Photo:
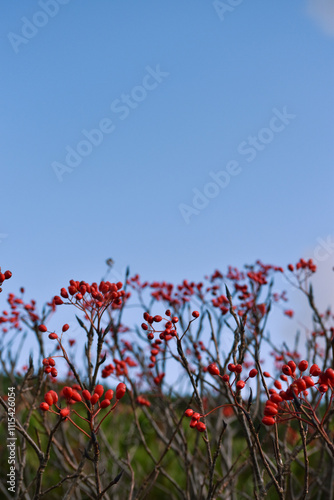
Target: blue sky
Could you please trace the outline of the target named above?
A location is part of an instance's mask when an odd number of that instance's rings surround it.
[[[105,259],[114,258],[116,276],[128,266],[146,279],[198,279],[217,268],[254,262],[257,258],[280,265],[312,255],[320,239],[333,235],[334,30],[333,9],[327,0],[264,2],[258,0],[221,2],[220,16],[214,2],[194,0],[159,2],[63,0],[14,2],[2,1],[0,18],[2,75],[1,80],[1,175],[0,265],[14,273],[6,288],[16,291],[24,284],[29,295],[43,301],[55,294],[72,279],[99,280],[105,272]],[[75,168],[65,161],[67,153],[74,150],[83,153]],[[226,180],[223,186],[212,185],[212,171]],[[199,210],[193,199],[211,193]],[[67,171],[56,175],[54,164],[66,166]],[[109,132],[89,133],[102,126]],[[90,145],[83,131],[97,144]],[[231,161],[235,170],[226,176]],[[283,121],[274,117],[284,115]]]

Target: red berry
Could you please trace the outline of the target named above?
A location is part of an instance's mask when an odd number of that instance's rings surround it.
[[[288,365],[291,369],[291,370],[293,374],[296,370],[296,363],[293,361],[291,360],[287,363]]]
[[[5,278],[6,279],[10,279],[12,275],[12,272],[8,270],[7,271],[6,270],[4,274]]]
[[[126,387],[124,383],[119,383],[116,389],[116,399],[119,400],[124,396],[126,391]]]
[[[45,402],[42,402],[40,405],[40,409],[43,411],[48,411],[49,409],[49,404]]]
[[[104,397],[106,398],[104,399],[107,399],[111,401],[113,398],[114,391],[112,389],[108,389],[110,390],[107,390]]]
[[[327,384],[320,384],[319,386],[319,390],[322,394],[323,393],[327,392],[329,387],[328,386]]]
[[[276,389],[281,390],[282,388],[282,384],[279,382],[281,381],[275,380],[274,385],[276,388]]]
[[[191,418],[190,424],[189,424],[191,428],[195,428],[197,426],[198,420],[194,418]]]
[[[49,392],[45,394],[44,399],[46,403],[50,406],[52,406],[54,401],[53,402],[53,398],[52,396]]]
[[[96,393],[94,393],[90,400],[92,405],[94,406],[97,402],[98,401],[100,396]]]
[[[63,408],[65,409],[60,410],[60,413],[61,417],[65,418],[69,415],[70,411],[68,408]]]
[[[100,407],[103,408],[107,408],[111,403],[109,399],[105,399],[101,402]]]
[[[210,364],[207,368],[208,371],[211,375],[216,376],[214,375],[219,375],[220,373],[218,366],[214,363]]]
[[[157,316],[154,316],[153,320],[156,322],[160,322],[162,321],[162,317],[159,315],[155,315]]]
[[[146,323],[142,323],[141,325],[142,329],[146,331],[147,329],[148,331],[148,325]]]
[[[185,412],[185,416],[190,418],[191,417],[193,416],[194,412],[192,409],[187,409]]]
[[[319,376],[321,372],[321,370],[317,364],[313,364],[310,369],[310,375],[313,376]]]
[[[238,391],[242,390],[245,386],[245,382],[241,380],[239,380],[236,385],[237,390],[240,390]]]
[[[59,296],[55,296],[54,298],[54,302],[56,305],[60,305],[64,303],[63,302],[62,300]]]
[[[49,391],[49,395],[50,393],[53,399],[53,403],[55,404],[58,400],[58,395],[55,391],[51,390]]]
[[[97,384],[94,390],[94,393],[98,394],[100,398],[102,396],[104,392],[104,388],[101,384]]]
[[[230,376],[228,374],[224,374],[222,377],[222,380],[225,382],[229,382],[229,380]]]
[[[171,318],[173,319],[171,319],[174,324],[178,322],[180,320],[175,316],[173,317]]]
[[[194,318],[198,318],[200,315],[201,314],[197,311],[193,311],[192,314],[192,315]]]
[[[250,369],[249,376],[251,378],[253,378],[257,375],[258,371],[257,369],[252,369],[251,371]]]
[[[69,325],[68,324],[64,324],[62,328],[62,332],[66,332],[69,328]]]
[[[301,378],[305,381],[306,385],[306,389],[307,388],[314,386],[314,382],[312,378],[309,376],[304,376]]]
[[[73,391],[71,387],[65,386],[62,391],[63,394],[66,399],[68,399],[72,398]]]
[[[331,368],[327,368],[325,372],[326,377],[327,377],[332,384],[333,384],[334,380],[334,370]]]
[[[271,377],[270,373],[266,371],[264,372],[263,373],[264,377],[269,378]]]
[[[274,402],[274,403],[278,404],[283,401],[283,400],[279,394],[272,394],[270,397],[270,401]]]
[[[196,429],[200,432],[204,432],[206,430],[206,426],[203,422],[199,421],[196,426]]]
[[[48,337],[50,337],[48,338],[54,340],[58,339],[58,335],[55,333],[50,333]]]
[[[38,330],[41,332],[47,332],[47,327],[43,324],[41,325],[39,325]]]
[[[42,362],[43,365],[45,366],[49,366],[49,359],[48,358],[44,358]]]
[[[66,289],[64,288],[62,288],[60,292],[61,297],[66,298],[68,298],[68,293]]]
[[[233,372],[235,371],[236,365],[232,364],[234,363],[229,363],[227,367],[229,371]]]
[[[82,398],[80,394],[75,390],[74,389],[72,395],[71,399],[75,400],[74,401],[78,402],[82,401]]]
[[[290,376],[292,375],[292,371],[290,366],[288,365],[283,365],[282,367],[282,371],[285,375]]]
[[[278,412],[277,408],[274,408],[276,407],[270,405],[266,405],[265,409],[264,410],[264,415],[267,416],[273,416],[277,414]]]
[[[308,367],[308,362],[306,360],[302,360],[298,365],[299,370],[302,372],[304,372]]]
[[[262,423],[267,426],[271,426],[275,424],[275,421],[273,417],[269,416],[264,416],[262,419]]]
[[[89,391],[87,390],[83,390],[82,393],[83,398],[88,401],[90,401],[92,397]]]
[[[297,384],[298,390],[300,392],[304,392],[302,391],[306,390],[307,386],[306,385],[306,381],[304,379],[300,378],[295,381],[295,384]]]
[[[241,364],[237,364],[235,367],[235,372],[239,374],[242,372],[242,366]]]
[[[53,367],[56,364],[54,359],[50,357],[49,359],[48,357],[48,362],[49,366]]]
[[[56,368],[54,366],[51,370],[51,376],[55,378],[57,377],[58,373]]]

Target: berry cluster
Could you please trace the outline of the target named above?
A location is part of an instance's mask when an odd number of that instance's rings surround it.
[[[44,401],[40,405],[40,409],[45,412],[49,412],[58,415],[64,420],[68,420],[76,427],[88,437],[90,437],[87,433],[70,418],[71,411],[88,423],[92,432],[96,433],[104,419],[108,416],[111,411],[115,409],[120,399],[122,399],[126,392],[126,387],[124,383],[119,383],[115,391],[116,401],[114,404],[104,416],[97,425],[94,426],[94,420],[101,410],[108,408],[111,404],[111,400],[113,399],[114,391],[109,388],[105,393],[103,385],[97,384],[92,393],[86,389],[82,389],[78,384],[74,384],[72,387],[66,386],[61,390],[60,395],[65,401],[66,407],[62,408],[58,403],[59,397],[55,391],[51,390],[46,393],[44,397]],[[83,417],[72,407],[77,403],[82,403],[85,407],[88,413],[88,418]]]
[[[121,290],[123,286],[122,282],[115,283],[111,283],[108,281],[101,281],[99,285],[95,282],[90,284],[84,281],[80,281],[70,280],[68,288],[62,288],[60,292],[60,296],[55,296],[53,300],[56,305],[60,305],[64,303],[62,299],[66,299],[80,309],[84,311],[97,311],[104,310],[110,306],[114,309],[120,308],[123,299],[127,298],[124,290]]]
[[[190,408],[185,411],[185,416],[189,418],[191,418],[189,426],[192,428],[196,428],[198,432],[204,432],[206,429],[206,425],[202,422],[199,420],[205,416],[197,412],[195,412]]]
[[[13,276],[12,275],[11,271],[8,270],[3,273],[1,271],[1,266],[0,268],[0,292],[2,292],[2,288],[1,287],[4,281],[9,279]]]
[[[44,358],[42,362],[44,367],[44,371],[46,374],[50,374],[53,378],[56,378],[58,374],[57,370],[55,367],[55,360],[51,357],[47,358]]]
[[[305,261],[302,257],[297,263],[295,267],[293,266],[295,265],[290,264],[287,266],[289,271],[294,272],[294,270],[299,271],[300,269],[304,270],[308,270],[312,273],[315,273],[317,269],[317,267],[314,263],[312,259],[310,259],[307,261]]]
[[[287,390],[280,390],[279,394],[274,388],[269,390],[270,396],[266,402],[262,422],[266,425],[270,426],[288,419],[296,417],[301,419],[301,410],[312,419],[315,410],[318,406],[323,395],[330,389],[332,392],[331,399],[333,398],[334,376],[334,369],[328,368],[323,372],[316,363],[309,368],[309,375],[302,375],[308,369],[308,362],[305,360],[300,361],[298,365],[299,373],[298,377],[296,373],[297,365],[292,359],[288,363],[283,365],[281,369],[282,373],[280,379],[288,383]],[[307,401],[308,391],[312,387],[316,387],[320,395],[320,398],[315,408]],[[281,383],[276,380],[274,384],[277,389],[281,389]],[[316,383],[313,377],[318,377]],[[288,376],[292,380],[289,384]]]

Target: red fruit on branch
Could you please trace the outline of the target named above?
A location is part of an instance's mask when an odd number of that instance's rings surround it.
[[[82,400],[82,396],[77,391],[73,390],[71,399],[77,402],[83,401]]]
[[[54,405],[58,400],[58,395],[54,390],[50,390],[48,393],[52,396],[53,400]]]
[[[49,392],[45,394],[44,397],[45,402],[50,406],[52,406],[54,402],[53,399],[52,395]]]
[[[47,327],[43,324],[41,325],[39,325],[38,329],[39,331],[45,333],[43,332],[47,332]]]
[[[264,415],[267,416],[273,416],[277,414],[278,412],[277,408],[271,405],[266,405],[265,409],[264,410]]]
[[[200,432],[204,432],[206,430],[206,426],[203,422],[199,421],[196,426],[196,429]]]
[[[94,393],[91,397],[90,401],[93,406],[96,404],[100,397],[97,393]]]
[[[286,376],[290,376],[292,375],[292,371],[289,365],[283,365],[282,367],[282,371]]]
[[[102,396],[104,392],[104,388],[101,384],[97,384],[94,390],[94,393],[98,394],[100,398]]]
[[[62,288],[60,292],[61,297],[66,298],[68,298],[68,293],[66,289],[64,288]]]
[[[119,383],[116,389],[116,399],[118,400],[122,399],[126,392],[126,387],[124,383]]]
[[[42,402],[40,405],[40,409],[43,411],[48,411],[49,409],[49,404],[46,402]]]
[[[302,360],[298,365],[299,370],[302,372],[304,372],[308,367],[308,362],[306,360]]]
[[[111,401],[113,398],[114,391],[111,389],[110,389],[106,391],[105,395],[105,399],[107,399]]]
[[[210,363],[212,364],[208,365],[207,370],[211,375],[216,376],[216,375],[220,375],[220,371],[218,367],[215,363]]]
[[[92,397],[89,391],[85,389],[85,390],[82,391],[82,395],[85,400],[90,401]]]
[[[108,405],[109,407],[111,403],[109,399],[105,399],[100,403],[100,407],[103,409],[108,407]]]
[[[287,364],[290,368],[293,374],[296,370],[296,363],[294,361],[290,360]]]
[[[73,394],[73,391],[71,387],[65,386],[62,391],[62,393],[66,399],[71,399]]]
[[[271,426],[275,424],[275,419],[273,417],[269,416],[264,416],[262,419],[262,423],[267,426]]]
[[[310,369],[310,375],[313,376],[319,376],[321,372],[321,370],[317,364],[313,364]]]

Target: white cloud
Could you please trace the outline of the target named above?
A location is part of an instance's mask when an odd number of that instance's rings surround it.
[[[317,23],[323,30],[327,35],[334,36],[334,0],[307,0],[307,12]]]

